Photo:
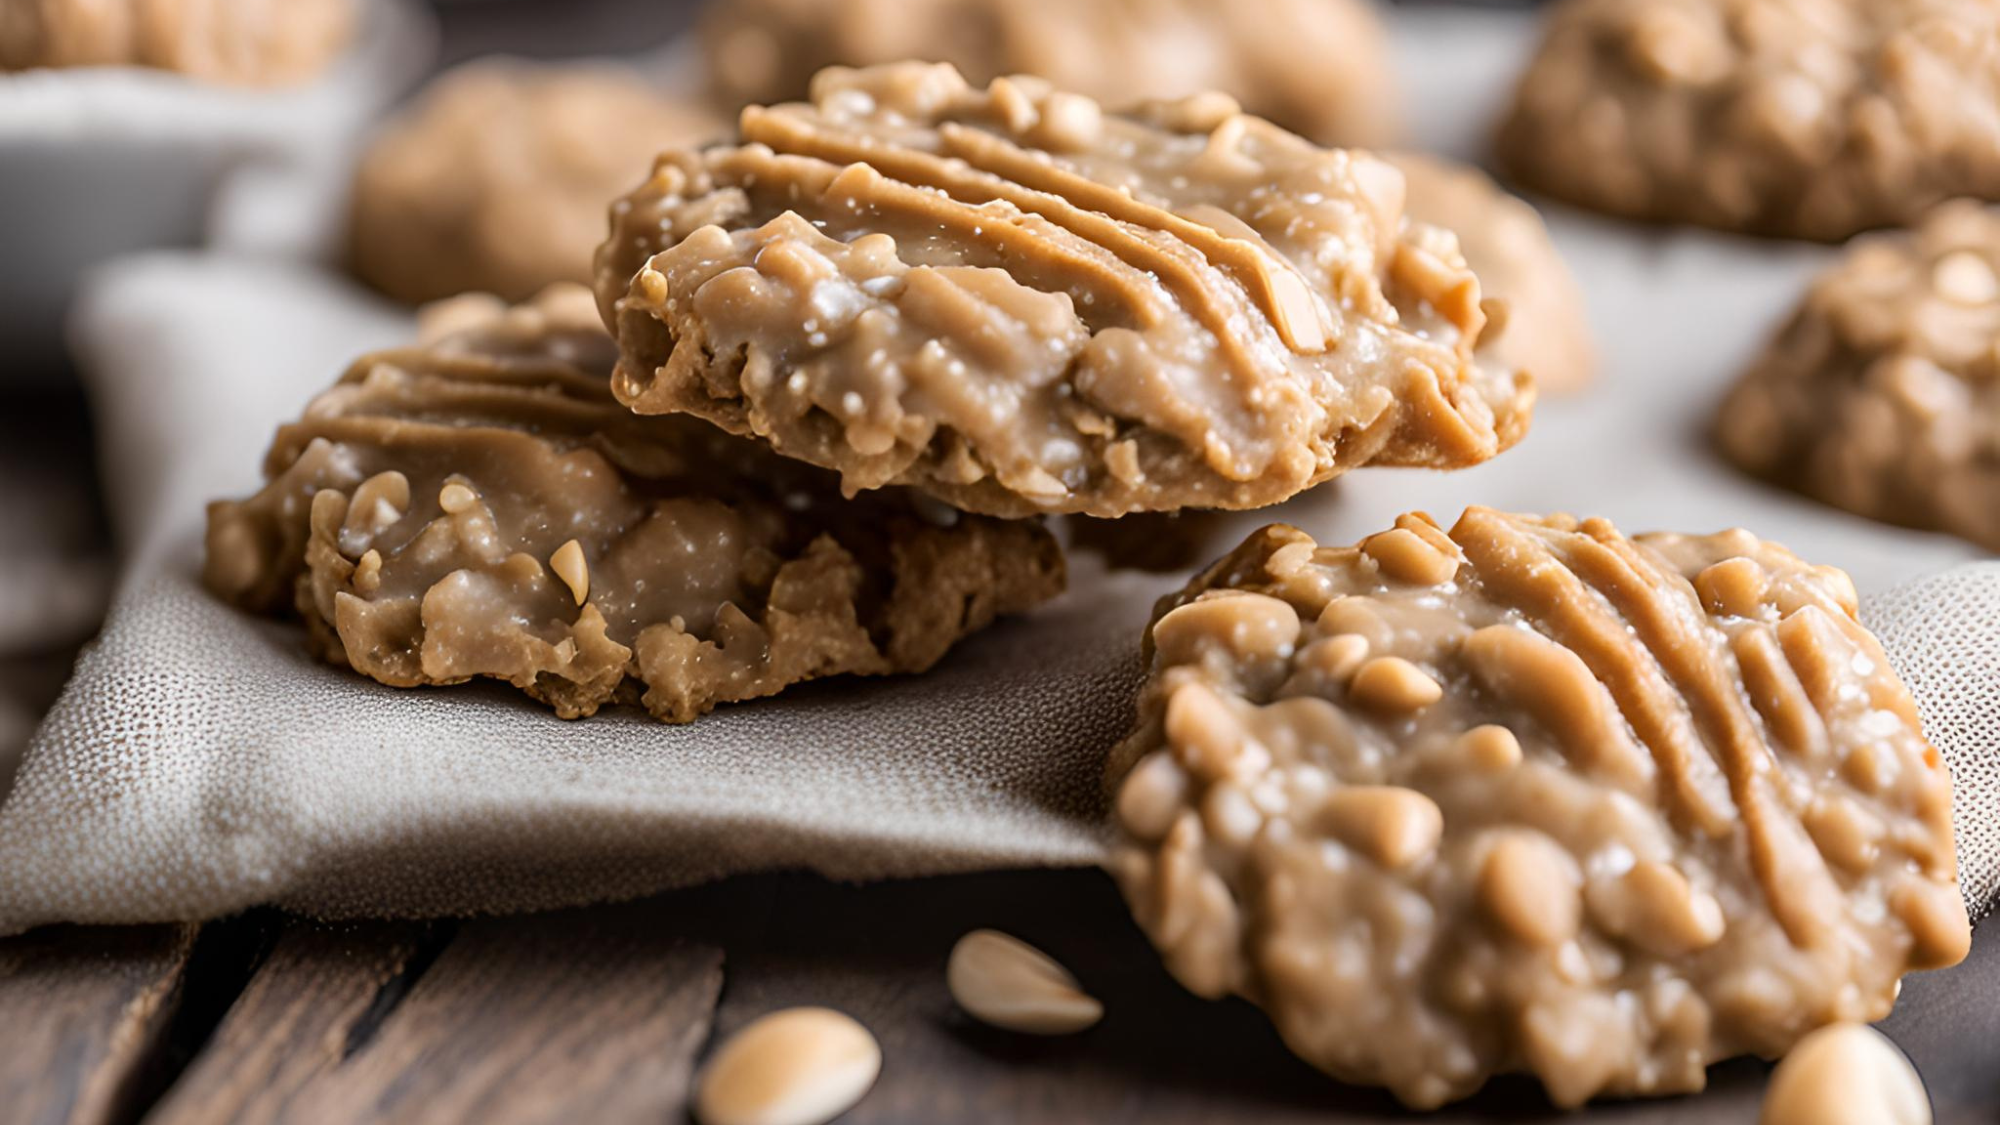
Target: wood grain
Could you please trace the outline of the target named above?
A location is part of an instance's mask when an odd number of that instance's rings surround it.
[[[295,921],[286,926],[271,953],[199,1056],[146,1119],[149,1125],[191,1125],[208,1122],[281,1120],[292,1100],[347,1059],[355,1038],[418,957],[449,934],[446,927],[405,922],[337,926]]]
[[[427,938],[409,928],[364,927],[344,932],[297,922],[219,1029],[207,1051],[149,1120],[174,1125],[385,1122],[429,1123],[659,1122],[682,1111],[692,1058],[705,1039],[721,982],[721,950],[675,939],[648,909],[626,907],[467,923],[425,967]]]
[[[49,927],[0,942],[0,1120],[23,1125],[90,1125],[117,1121],[128,1113],[135,1088],[170,1019],[195,937],[195,927],[165,926],[122,928]]]

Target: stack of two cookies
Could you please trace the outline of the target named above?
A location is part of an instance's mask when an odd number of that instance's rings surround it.
[[[663,154],[646,184],[611,206],[612,233],[598,253],[596,294],[561,286],[516,309],[473,297],[433,308],[422,345],[365,358],[278,438],[263,494],[212,508],[207,581],[227,597],[258,610],[297,606],[327,657],[397,686],[498,677],[575,717],[633,698],[671,722],[821,675],[923,670],[961,636],[1058,593],[1063,562],[1040,516],[1262,507],[1366,462],[1453,467],[1485,460],[1524,432],[1532,395],[1525,377],[1474,361],[1489,312],[1450,235],[1403,221],[1400,174],[1366,155],[1319,148],[1209,95],[1120,115],[1027,78],[973,88],[948,66],[899,65],[823,74],[811,102],[747,110],[735,141]]]
[[[1058,592],[1061,558],[1038,517],[1264,507],[1362,464],[1461,467],[1498,454],[1526,432],[1533,383],[1491,360],[1502,309],[1484,298],[1452,235],[1405,218],[1401,174],[1367,154],[1318,148],[1211,95],[1113,113],[1027,78],[973,88],[947,66],[823,72],[811,102],[745,111],[735,141],[662,156],[646,184],[614,205],[594,295],[559,289],[517,310],[464,301],[433,314],[430,343],[365,359],[278,438],[262,494],[211,509],[208,583],[246,606],[299,608],[325,655],[392,685],[503,678],[572,717],[632,697],[670,721],[828,673],[921,670],[963,634]],[[1292,528],[1267,528],[1165,602],[1144,640],[1150,668],[1131,735],[1114,756],[1116,875],[1173,972],[1195,992],[1250,996],[1315,1065],[1427,1106],[1466,1095],[1497,1071],[1532,1070],[1559,1101],[1699,1088],[1708,1061],[1745,1051],[1779,1054],[1814,1026],[1881,1015],[1904,971],[1961,958],[1968,929],[1954,878],[1949,782],[1840,575],[1743,534],[1627,540],[1606,524],[1471,511],[1450,531],[1417,514],[1352,548],[1323,548]]]

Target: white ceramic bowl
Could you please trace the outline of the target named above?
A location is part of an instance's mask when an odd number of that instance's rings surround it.
[[[174,73],[130,67],[93,67],[0,74],[0,343],[0,382],[18,384],[62,377],[62,315],[80,272],[118,254],[144,248],[231,243],[236,249],[307,253],[324,242],[336,201],[322,185],[341,180],[329,165],[347,160],[354,138],[382,108],[422,76],[435,52],[436,28],[430,13],[412,0],[362,0],[357,40],[324,76],[302,87],[249,89],[204,84]],[[257,195],[257,206],[216,207],[224,193]]]

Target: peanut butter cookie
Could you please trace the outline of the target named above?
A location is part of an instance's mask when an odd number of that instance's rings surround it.
[[[663,154],[649,183],[614,206],[614,234],[598,253],[598,301],[622,348],[613,389],[640,414],[686,412],[764,439],[782,454],[840,471],[850,491],[908,483],[967,510],[1002,516],[1267,506],[1362,463],[1451,468],[1479,463],[1511,445],[1527,428],[1534,390],[1527,376],[1475,361],[1488,322],[1479,284],[1449,233],[1404,218],[1402,175],[1367,153],[1322,149],[1210,95],[1115,113],[1026,77],[973,88],[949,65],[823,71],[810,103],[745,109],[736,142]]]
[[[1837,241],[1863,229],[1913,223],[1938,202],[1961,194],[2000,199],[2000,67],[2000,7],[1989,0],[1568,0],[1552,11],[1545,42],[1524,80],[1498,144],[1509,173],[1533,188],[1610,214],[1790,237]]]
[[[1162,604],[1150,632],[1137,731],[1115,753],[1116,873],[1138,918],[1183,984],[1207,997],[1237,992],[1261,1005],[1300,1056],[1346,1081],[1383,1084],[1414,1107],[1466,1097],[1498,1071],[1528,1070],[1563,1107],[1599,1096],[1699,1091],[1708,1063],[1745,1052],[1777,1056],[1818,1025],[1883,1017],[1905,972],[1954,964],[1968,952],[1969,926],[1956,875],[1949,772],[1921,733],[1913,702],[1858,616],[1850,582],[1749,534],[1623,536],[1602,520],[1520,517],[1474,508],[1448,533],[1419,513],[1351,548],[1325,548],[1292,527],[1270,526]]]
[[[231,85],[272,86],[301,83],[318,75],[350,42],[356,21],[353,0],[8,0],[0,5],[0,70],[89,66],[142,66],[179,72],[198,79]]]
[[[454,683],[485,676],[511,683],[566,718],[590,715],[607,702],[638,701],[664,722],[688,722],[720,703],[757,698],[818,676],[920,671],[998,615],[1023,611],[1060,591],[1064,569],[1054,541],[1039,524],[964,516],[898,490],[843,500],[831,474],[781,458],[692,418],[641,419],[620,407],[605,388],[613,354],[586,289],[562,286],[515,310],[471,298],[444,309],[430,343],[366,356],[279,434],[266,461],[268,485],[252,499],[211,504],[204,581],[221,596],[260,613],[296,607],[322,656],[392,686]]]
[[[488,61],[463,66],[438,79],[412,108],[376,136],[359,163],[353,188],[349,234],[350,262],[357,276],[391,297],[414,304],[477,290],[520,301],[557,281],[590,282],[592,249],[606,236],[606,203],[645,178],[654,155],[666,146],[700,141],[727,131],[723,119],[704,107],[661,93],[633,74],[610,65],[546,65],[517,61]]]
[[[1369,0],[932,0],[733,0],[709,6],[701,32],[718,94],[731,105],[764,104],[804,98],[812,75],[829,65],[869,66],[911,59],[952,63],[976,83],[1023,72],[1045,78],[1052,84],[1117,106],[1148,98],[1181,98],[1215,88],[1233,95],[1250,111],[1326,144],[1379,145],[1393,139],[1396,112],[1387,36]]]
[[[2000,550],[2000,209],[1963,201],[1945,205],[1914,232],[1875,235],[1859,242],[1816,282],[1784,328],[1728,396],[1717,418],[1717,433],[1724,452],[1742,468],[1847,510],[1886,522],[1953,533],[1992,550]]]

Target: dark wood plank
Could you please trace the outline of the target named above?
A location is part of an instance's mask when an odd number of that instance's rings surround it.
[[[764,1012],[796,1004],[825,1004],[848,1011],[874,1030],[885,1050],[884,1074],[874,1091],[842,1122],[875,1123],[1035,1122],[1039,1123],[1380,1122],[1412,1120],[1384,1094],[1334,1083],[1292,1057],[1261,1014],[1242,1002],[1209,1003],[1185,993],[1166,975],[1105,877],[1095,872],[1005,874],[844,889],[806,878],[777,881],[762,920],[713,920],[729,951],[729,984],[716,1020],[717,1040]],[[943,964],[954,939],[980,925],[1018,934],[1058,956],[1107,1004],[1104,1023],[1077,1038],[1045,1040],[986,1029],[956,1010],[944,985]],[[1709,1090],[1701,1096],[1597,1105],[1584,1116],[1554,1110],[1531,1080],[1499,1079],[1477,1097],[1426,1119],[1437,1122],[1617,1122],[1623,1125],[1752,1125],[1770,1067],[1756,1060],[1738,1060],[1711,1069]],[[2000,1034],[2000,1010],[1989,1003],[1971,1026],[1960,1025],[1958,1054],[1988,1049]],[[1986,970],[1968,967],[1911,981],[1912,999],[1938,989],[1963,988]],[[1939,1125],[1970,1120],[1949,1084],[1939,1100]],[[1927,1076],[1948,1065],[1931,1047],[1905,1041]],[[2000,970],[1999,942],[1978,942],[1976,960]]]
[[[279,1120],[294,1097],[345,1061],[381,1007],[394,1000],[403,977],[444,935],[445,927],[415,923],[328,925],[296,920],[285,927],[270,954],[195,1061],[145,1119],[151,1125],[196,1125],[207,1122]]]
[[[299,923],[280,945],[184,1080],[151,1119],[172,1125],[395,1122],[458,1123],[659,1122],[680,1111],[686,1100],[692,1058],[706,1038],[721,983],[721,950],[677,939],[666,930],[654,904],[465,923],[426,967],[425,940],[406,929],[375,927],[344,932]]]
[[[1108,880],[1096,872],[1031,872],[846,887],[799,875],[744,879],[629,906],[453,924],[332,927],[292,922],[191,1068],[145,1121],[156,1124],[417,1122],[680,1122],[697,1056],[754,1017],[791,1004],[827,1004],[855,1014],[882,1040],[886,1063],[880,1084],[844,1121],[955,1125],[962,1122],[1381,1122],[1410,1120],[1384,1094],[1335,1084],[1291,1057],[1261,1014],[1242,1002],[1206,1003],[1177,988],[1134,927]],[[1990,1046],[2000,1040],[2000,931],[1982,927],[1966,966],[1912,978],[1888,1031],[1911,1055],[1932,1086],[1939,1125],[1991,1122],[2000,1091]],[[994,1031],[957,1012],[944,985],[943,962],[954,939],[979,925],[1012,931],[1056,954],[1108,1005],[1105,1023],[1081,1036],[1050,1041]],[[1528,1080],[1502,1079],[1477,1098],[1428,1119],[1437,1122],[1613,1122],[1636,1125],[1754,1122],[1768,1066],[1744,1059],[1713,1069],[1711,1091],[1699,1097],[1594,1106],[1587,1115],[1557,1114]],[[131,1062],[102,1071],[62,1065],[57,1028],[0,1053],[0,1074],[130,1073]],[[73,978],[115,931],[41,935],[40,959]],[[12,969],[0,978],[1,1028],[20,1025],[34,974]],[[105,1116],[28,1116],[23,1121],[106,1120]],[[28,947],[3,946],[11,967]]]
[[[167,926],[120,928],[56,926],[0,941],[0,1102],[6,1122],[27,1125],[90,1125],[117,1121],[127,1113],[136,1088],[172,1016],[177,994],[195,942],[195,927]]]

